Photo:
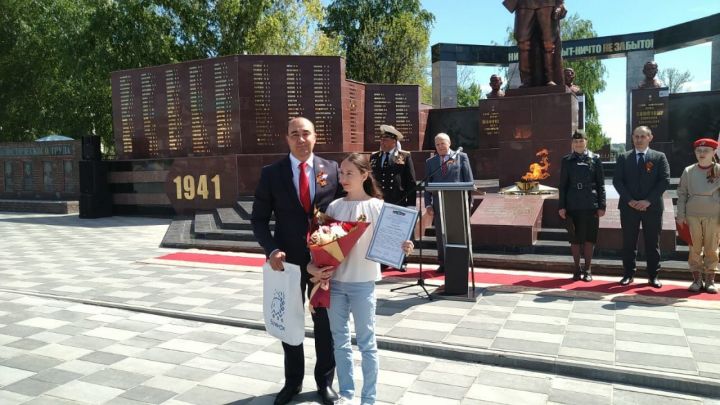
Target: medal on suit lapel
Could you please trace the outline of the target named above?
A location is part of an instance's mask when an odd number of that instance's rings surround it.
[[[316,176],[316,184],[320,186],[321,188],[326,186],[327,182],[328,174],[323,171],[322,169],[323,165],[320,165],[319,168],[320,169]]]

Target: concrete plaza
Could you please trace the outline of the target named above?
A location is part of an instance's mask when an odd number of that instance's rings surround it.
[[[174,251],[157,247],[170,221],[155,219],[119,217],[83,221],[76,216],[0,213],[0,225],[3,247],[0,251],[0,403],[54,404],[58,403],[161,404],[270,403],[282,384],[282,348],[262,330],[262,276],[258,267],[224,269],[170,265],[151,260]],[[592,403],[605,404],[718,403],[707,397],[720,396],[720,312],[714,303],[566,294],[559,292],[517,291],[501,287],[487,288],[478,302],[428,301],[414,288],[393,292],[389,290],[409,281],[394,279],[378,283],[378,341],[381,351],[379,400],[388,403],[432,404],[455,403]],[[308,377],[299,402],[317,400]],[[308,368],[313,365],[312,350],[306,350]]]

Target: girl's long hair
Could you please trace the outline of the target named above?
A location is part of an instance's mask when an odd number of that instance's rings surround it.
[[[362,174],[367,173],[368,175],[367,179],[363,183],[363,188],[365,193],[370,196],[381,199],[383,198],[383,194],[374,177],[372,171],[369,161],[364,155],[357,153],[351,153],[343,160],[347,160],[354,165]]]

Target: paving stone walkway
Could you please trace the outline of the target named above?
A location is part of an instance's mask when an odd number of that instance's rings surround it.
[[[118,217],[84,221],[72,215],[62,216],[0,213],[0,233],[4,247],[0,253],[0,345],[0,366],[21,371],[15,381],[0,369],[0,392],[29,396],[6,388],[30,377],[29,370],[4,363],[28,355],[46,358],[43,370],[57,368],[57,359],[72,363],[87,355],[106,365],[122,364],[103,349],[127,340],[137,343],[126,353],[107,352],[133,359],[169,364],[182,365],[196,358],[233,362],[245,361],[232,353],[248,352],[219,347],[231,343],[249,343],[237,338],[269,339],[262,330],[234,329],[227,341],[187,338],[192,332],[200,336],[228,327],[169,318],[155,324],[141,320],[157,315],[137,314],[136,310],[258,328],[262,326],[261,273],[257,267],[236,271],[143,263],[173,250],[157,248],[169,221],[156,219]],[[692,387],[683,391],[702,394],[716,386],[720,371],[720,310],[674,304],[657,305],[623,300],[574,297],[487,289],[478,303],[427,300],[418,295],[419,287],[391,293],[390,289],[408,281],[394,280],[378,284],[378,334],[381,348],[431,355],[435,357],[383,351],[383,357],[396,358],[412,357],[404,367],[420,360],[434,365],[441,358],[517,366],[568,375],[573,367],[581,367],[586,378],[593,369],[598,381],[624,381],[616,376],[628,374],[648,387],[675,380]],[[562,391],[573,384],[564,377],[543,375],[546,380],[536,391],[523,384],[484,382],[482,372],[451,380],[464,387],[448,391],[448,401],[480,400],[513,404],[494,396],[478,397],[476,384],[539,394],[527,403],[566,402],[553,395],[553,389]],[[427,367],[409,373],[429,384],[402,383],[403,390],[386,389],[385,402],[410,401],[413,395],[438,395],[440,391],[432,382],[447,386],[441,377],[422,377]],[[597,403],[616,403],[627,391],[611,384],[587,383],[600,385],[577,392],[598,393]],[[276,354],[262,359],[269,368],[282,364],[280,347],[270,340],[256,350]],[[102,400],[136,400],[131,388],[111,387]],[[276,392],[281,378],[263,385],[267,392],[239,392],[260,397]],[[521,371],[504,369],[508,383]],[[199,403],[180,399],[181,391],[163,400]],[[223,360],[205,355],[214,350],[222,350]],[[41,393],[64,392],[60,384]],[[167,374],[166,365],[154,370],[159,376]],[[80,308],[94,308],[97,313],[85,314]],[[81,386],[93,381],[71,378]],[[149,397],[148,403],[161,403],[160,397]],[[197,391],[207,387],[192,380]],[[173,325],[186,326],[185,330],[173,329]],[[66,395],[82,390],[70,388]],[[147,337],[147,347],[138,346]]]
[[[22,404],[96,404],[119,405],[162,404],[168,405],[271,404],[283,381],[282,348],[278,341],[262,331],[171,318],[116,309],[34,297],[11,293],[0,293],[0,403],[5,405]],[[714,403],[697,397],[489,366],[380,350],[379,403],[422,404],[544,404],[548,403],[583,404],[704,404]],[[317,397],[307,377],[302,393],[294,403],[315,403]],[[315,360],[311,352],[306,359],[309,374]],[[359,357],[356,357],[356,374],[360,376]]]

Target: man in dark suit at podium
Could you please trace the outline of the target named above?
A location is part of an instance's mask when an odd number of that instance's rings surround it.
[[[653,137],[651,130],[645,126],[639,126],[633,130],[632,139],[635,148],[622,154],[617,158],[613,184],[620,196],[619,205],[623,235],[623,245],[622,254],[624,273],[620,285],[631,285],[636,269],[636,255],[640,226],[642,224],[647,260],[647,270],[650,286],[660,289],[662,285],[658,278],[660,258],[659,239],[662,227],[663,205],[663,194],[669,186],[670,170],[668,161],[664,153],[650,149],[649,145]]]
[[[432,183],[439,182],[443,183],[452,182],[474,182],[468,156],[462,152],[457,152],[450,149],[451,141],[448,135],[444,133],[439,133],[435,138],[436,155],[426,160],[425,167],[426,176],[430,176],[427,183]],[[435,228],[439,267],[436,271],[444,273],[444,245],[442,240],[441,227],[442,225],[440,215],[434,215],[438,210],[438,202],[434,200],[432,192],[424,191],[424,204],[427,210],[433,217],[433,224]]]
[[[342,190],[339,184],[337,163],[320,158],[313,154],[316,137],[314,126],[308,119],[300,117],[290,120],[286,139],[290,149],[289,155],[263,169],[255,194],[251,220],[255,237],[263,248],[273,270],[283,271],[283,261],[301,266],[302,271],[301,284],[303,295],[311,290],[308,286],[311,277],[307,271],[310,255],[306,242],[308,228],[315,206],[323,212],[333,200],[341,196]],[[314,325],[316,360],[314,373],[319,394],[324,404],[333,404],[338,397],[332,388],[335,370],[333,341],[326,308],[316,308],[312,317]],[[283,343],[285,372],[285,385],[275,398],[275,404],[286,404],[301,391],[304,374],[304,354],[303,345],[293,346]],[[271,233],[270,220],[273,213],[275,217],[275,232]]]

